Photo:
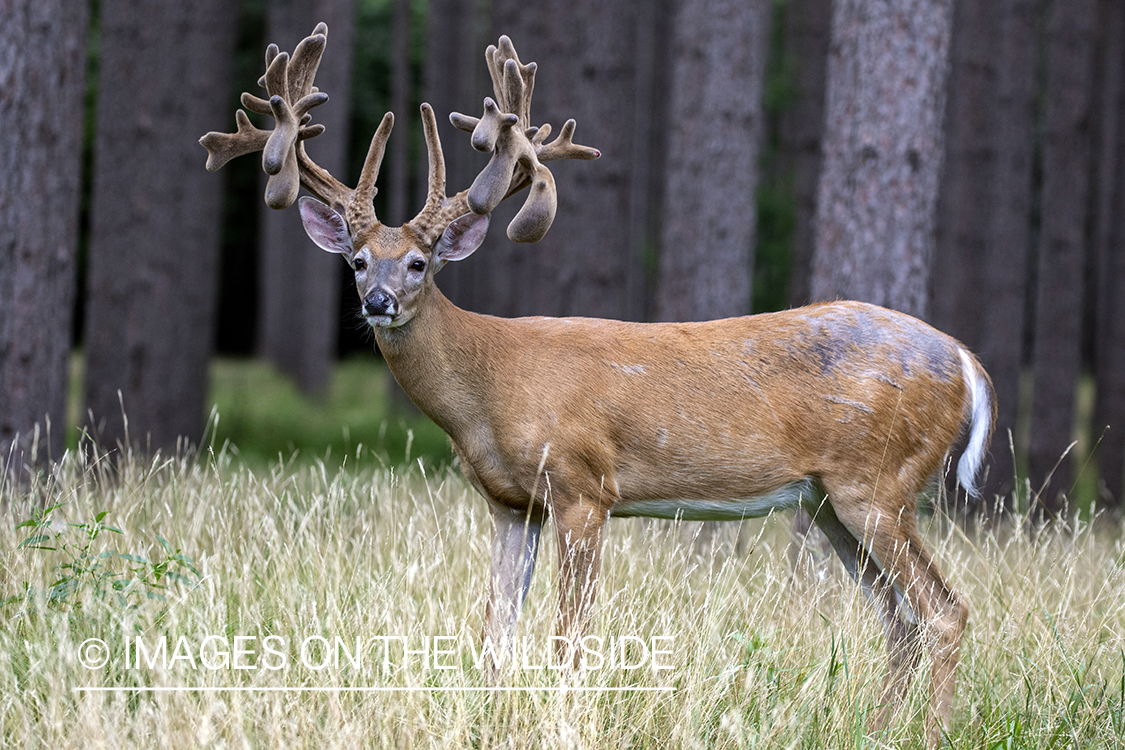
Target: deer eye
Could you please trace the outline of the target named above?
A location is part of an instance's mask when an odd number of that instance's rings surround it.
[[[364,270],[367,266],[366,261],[361,257],[356,257],[353,262],[353,267],[354,271],[358,272]]]
[[[423,272],[426,267],[425,261],[419,259],[410,264],[409,269],[416,272]]]

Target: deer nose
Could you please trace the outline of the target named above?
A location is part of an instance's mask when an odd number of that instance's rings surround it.
[[[383,289],[377,289],[369,293],[364,300],[363,308],[365,315],[376,316],[393,316],[397,315],[398,311],[397,301],[394,295],[388,291]]]

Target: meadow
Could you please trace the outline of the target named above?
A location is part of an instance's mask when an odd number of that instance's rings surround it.
[[[382,446],[347,435],[330,452],[285,445],[273,460],[263,448],[251,459],[223,434],[223,404],[209,447],[164,457],[72,451],[33,482],[0,484],[0,743],[8,747],[524,748],[830,748],[923,747],[924,666],[903,710],[883,735],[867,736],[867,716],[877,702],[885,657],[881,628],[862,596],[836,562],[809,556],[794,567],[787,516],[727,525],[715,536],[702,535],[698,524],[622,519],[611,521],[598,599],[589,667],[578,677],[552,667],[555,544],[547,533],[523,618],[518,654],[492,689],[479,642],[487,585],[489,523],[483,502],[439,452],[408,461],[395,429],[412,434],[414,418],[374,430]],[[958,748],[1120,747],[1125,733],[1125,531],[1118,520],[1076,517],[1039,530],[1017,514],[992,530],[966,530],[939,513],[920,519],[932,551],[971,605],[949,745]]]

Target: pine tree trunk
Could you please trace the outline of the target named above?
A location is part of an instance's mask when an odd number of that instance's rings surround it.
[[[223,178],[203,170],[204,154],[196,142],[204,132],[229,128],[229,85],[238,6],[223,0],[171,4],[154,0],[103,0],[101,7],[100,72],[88,286],[86,400],[94,416],[93,430],[108,447],[127,438],[119,395],[128,419],[128,437],[135,445],[171,450],[181,435],[196,441],[202,437],[213,331],[219,243],[219,217]]]
[[[1033,369],[1034,382],[1029,453],[1029,473],[1033,491],[1043,489],[1041,500],[1048,513],[1059,513],[1063,508],[1062,496],[1070,492],[1073,474],[1070,464],[1074,457],[1061,458],[1072,440],[1075,392],[1080,366],[1084,276],[1090,176],[1090,107],[1094,53],[1095,0],[1052,3],[1047,32],[1048,59],[1043,160],[1042,220],[1039,249]]]
[[[706,320],[750,313],[759,157],[763,130],[762,88],[772,4],[765,0],[680,0],[676,11],[672,52],[673,70],[667,121],[669,132],[665,179],[657,316],[661,320]]]
[[[470,186],[477,171],[487,163],[487,158],[471,149],[469,135],[454,128],[448,120],[451,111],[480,117],[483,97],[493,95],[485,63],[484,49],[490,43],[495,44],[500,33],[510,33],[502,28],[493,39],[478,30],[484,17],[477,0],[430,0],[427,27],[426,59],[424,68],[423,97],[434,108],[446,163],[448,192],[452,194]],[[494,248],[506,225],[497,220],[504,207],[494,215],[493,228],[484,247],[469,262],[448,264],[437,278],[439,287],[458,306],[477,311],[498,311],[488,306],[484,289],[487,273],[504,274],[508,267],[495,262]],[[424,198],[427,164],[424,158],[418,166],[419,197]],[[419,127],[416,110],[410,127]],[[519,50],[521,40],[516,37],[515,42]]]
[[[970,349],[978,352],[996,387],[999,411],[985,493],[979,501],[969,497],[967,511],[990,513],[996,506],[996,495],[1008,506],[1015,473],[1009,434],[1014,432],[1019,399],[1019,379],[1023,340],[1027,266],[1030,249],[1031,167],[1033,136],[1036,1],[1032,0],[1003,0],[999,3],[970,0],[956,7],[947,126],[947,156],[944,170],[933,273],[933,321],[936,326],[962,340]]]
[[[1038,0],[1003,0],[999,9],[1002,20],[998,43],[998,60],[994,123],[996,171],[993,177],[988,228],[988,250],[983,271],[987,298],[981,315],[980,358],[992,379],[997,399],[998,417],[990,453],[991,464],[985,486],[985,511],[992,507],[988,499],[998,495],[1007,501],[1016,483],[1013,446],[1020,395],[1019,381],[1024,360],[1025,322],[1028,289],[1027,277],[1031,243],[1032,176],[1035,112],[1035,63],[1037,52]]]
[[[938,205],[935,248],[932,273],[932,320],[935,326],[959,339],[971,350],[979,350],[981,313],[989,300],[985,294],[982,269],[988,250],[988,216],[991,211],[990,194],[992,177],[995,166],[994,109],[997,76],[995,42],[999,35],[1000,20],[994,0],[965,0],[955,6],[945,134],[946,147]]]
[[[493,6],[494,29],[511,36],[524,62],[531,60],[539,64],[532,110],[533,124],[550,123],[556,132],[569,117],[577,120],[576,141],[599,149],[603,156],[593,163],[563,162],[552,165],[558,192],[558,212],[551,230],[539,244],[517,246],[501,238],[509,216],[523,201],[522,193],[494,214],[490,243],[478,253],[489,253],[491,263],[506,263],[504,278],[515,286],[497,287],[498,278],[490,273],[482,282],[482,311],[504,314],[530,313],[638,319],[644,314],[642,248],[632,247],[636,132],[636,57],[639,16],[646,11],[632,3],[609,3],[592,0],[530,4],[498,0]],[[471,114],[479,114],[479,102]]]
[[[305,394],[319,394],[326,389],[336,351],[341,283],[341,259],[320,250],[305,236],[296,207],[281,211],[271,210],[262,203],[259,208],[260,223],[259,244],[259,349],[261,354],[294,380]],[[314,110],[315,121],[325,125],[325,133],[305,143],[309,155],[320,165],[347,184],[347,157],[354,19],[354,0],[319,0],[310,3],[297,0],[272,0],[268,13],[267,37],[288,53],[323,20],[329,27],[328,44],[317,72],[316,86],[330,95],[330,101]]]
[[[1101,173],[1096,243],[1097,283],[1095,289],[1097,296],[1095,339],[1096,398],[1093,425],[1094,438],[1102,438],[1098,451],[1101,484],[1100,503],[1121,510],[1124,498],[1123,471],[1125,467],[1125,314],[1125,228],[1125,181],[1121,174],[1125,161],[1125,82],[1121,62],[1125,55],[1125,5],[1108,1],[1103,62],[1104,82],[1102,142]]]
[[[928,311],[928,282],[939,174],[943,156],[943,123],[946,73],[952,15],[951,0],[903,0],[874,4],[856,0],[839,0],[834,7],[828,69],[824,158],[818,194],[816,247],[813,264],[812,295],[815,299],[851,298],[876,303],[924,317]]]
[[[780,132],[780,155],[782,172],[791,183],[795,201],[795,209],[788,300],[793,307],[809,303],[811,266],[815,245],[816,198],[822,158],[827,57],[831,30],[831,0],[788,0],[785,7],[784,47],[785,65],[793,71],[793,80],[798,90],[796,101],[782,114]]]
[[[0,170],[0,475],[61,456],[65,434],[72,314],[75,292],[88,15],[86,3],[71,4],[58,0],[19,0],[6,4],[0,31]]]
[[[411,121],[418,117],[411,103],[410,46],[410,0],[393,0],[393,32],[391,96],[391,110],[395,116],[398,133],[387,145],[386,159],[388,172],[388,210],[387,223],[394,226],[401,226],[411,219],[409,193],[409,137]]]

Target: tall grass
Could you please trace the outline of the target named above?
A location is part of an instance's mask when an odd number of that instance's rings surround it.
[[[668,636],[661,644],[669,669],[589,669],[575,682],[555,669],[513,667],[499,683],[522,691],[500,692],[475,663],[487,585],[489,523],[483,503],[452,469],[392,468],[362,449],[329,463],[251,468],[228,455],[88,460],[71,454],[32,486],[0,486],[0,596],[14,597],[0,612],[0,745],[15,747],[87,748],[216,747],[566,747],[833,748],[923,746],[924,667],[904,709],[883,736],[866,737],[866,717],[877,701],[885,659],[881,629],[863,598],[835,564],[823,578],[794,572],[788,558],[788,523],[778,519],[734,525],[707,545],[692,539],[693,525],[635,520],[611,521],[593,633],[604,638]],[[971,605],[950,742],[955,747],[1115,747],[1125,733],[1125,548],[1120,527],[1106,523],[1036,531],[1016,524],[970,537],[940,517],[924,523],[932,550]],[[30,530],[14,528],[37,508],[59,503],[53,530],[65,536],[98,514],[123,533],[97,536],[104,549],[152,561],[163,554],[158,535],[192,561],[202,580],[169,581],[157,598],[122,601],[87,586],[66,603],[52,603],[42,594],[57,578],[60,552],[18,547]],[[553,629],[555,546],[547,534],[521,626],[528,667],[541,667]],[[125,643],[137,637],[153,648],[162,636],[195,652],[195,669],[185,657],[169,666],[126,663]],[[209,635],[254,652],[237,658],[255,669],[208,668],[197,648]],[[439,670],[432,656],[390,654],[396,666],[385,670],[379,637],[404,636],[414,651],[442,635]],[[95,637],[110,649],[106,666],[84,667],[82,645]],[[318,668],[338,638],[364,657]],[[283,637],[288,663],[264,658],[264,637]],[[328,689],[363,687],[396,688],[382,692]],[[307,642],[312,649],[303,661],[297,647]]]

